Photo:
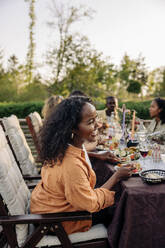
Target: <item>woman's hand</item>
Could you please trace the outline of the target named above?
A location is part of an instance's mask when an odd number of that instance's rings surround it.
[[[132,171],[136,168],[131,164],[127,164],[129,165],[125,165],[119,168],[106,182],[106,183],[102,185],[103,188],[110,189],[117,183],[122,179],[129,177],[132,175]]]
[[[106,160],[113,163],[116,162],[120,162],[120,159],[114,155],[114,154],[109,151],[106,152],[99,154],[98,153],[99,157],[98,158],[102,160]]]
[[[125,165],[121,167],[116,171],[114,175],[117,177],[117,181],[119,181],[124,178],[126,178],[132,176],[133,170],[136,168],[131,164],[127,164],[129,165]]]

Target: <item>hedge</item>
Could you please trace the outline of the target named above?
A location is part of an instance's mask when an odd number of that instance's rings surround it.
[[[23,103],[1,103],[0,106],[0,118],[5,117],[7,117],[11,115],[11,114],[15,114],[18,118],[24,118],[29,114],[32,112],[36,111],[41,114],[41,110],[43,106],[44,103],[42,102],[25,102]]]
[[[0,106],[0,118],[10,116],[11,114],[15,114],[18,118],[24,118],[29,114],[32,112],[36,111],[41,114],[41,110],[43,106],[44,102],[40,101],[42,102],[33,102],[15,103],[1,103]],[[131,110],[136,110],[137,114],[136,114],[139,118],[146,119],[150,119],[149,112],[149,108],[151,101],[135,102],[128,101],[130,102],[125,102],[127,108]],[[97,109],[102,109],[106,106],[105,105],[101,103],[102,104],[97,103],[96,106]],[[123,102],[119,102],[119,107],[122,107]]]

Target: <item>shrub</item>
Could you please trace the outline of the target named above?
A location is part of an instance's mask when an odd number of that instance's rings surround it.
[[[18,118],[24,118],[29,114],[32,112],[36,111],[41,114],[41,110],[43,106],[44,102],[40,101],[41,102],[34,102],[14,103],[1,103],[0,106],[0,118],[10,116],[11,114],[15,114]],[[131,110],[136,110],[136,116],[143,119],[150,119],[149,112],[149,108],[151,101],[136,102],[128,101],[130,102],[125,102],[127,108]],[[95,102],[96,107],[99,111],[100,110],[105,108],[105,104],[102,102]],[[120,102],[119,105],[120,109],[122,106],[123,102]]]
[[[151,101],[136,102],[128,101],[130,102],[125,102],[126,106],[126,108],[127,108],[131,110],[135,110],[136,112],[136,116],[142,119],[150,119],[149,110],[149,108]],[[119,107],[122,107],[122,104],[124,103],[119,103]]]
[[[11,115],[11,114],[15,114],[18,118],[24,118],[29,114],[32,112],[36,111],[40,113],[44,103],[42,102],[26,102],[24,103],[1,103],[0,106],[0,118],[5,117],[7,117]]]

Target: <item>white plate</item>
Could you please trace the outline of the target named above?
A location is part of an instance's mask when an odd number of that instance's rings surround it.
[[[98,151],[97,154],[103,154],[107,152],[106,150],[101,150],[103,151]]]
[[[132,172],[132,176],[138,176],[141,171],[140,169],[140,171],[133,173]],[[120,168],[122,167],[115,165],[117,166],[114,166],[115,171],[116,171]]]

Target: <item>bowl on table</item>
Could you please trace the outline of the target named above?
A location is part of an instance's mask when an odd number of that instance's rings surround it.
[[[165,181],[165,170],[156,169],[153,169],[149,170],[145,170],[140,172],[139,175],[143,181],[143,182],[151,184],[160,183],[164,181]]]

